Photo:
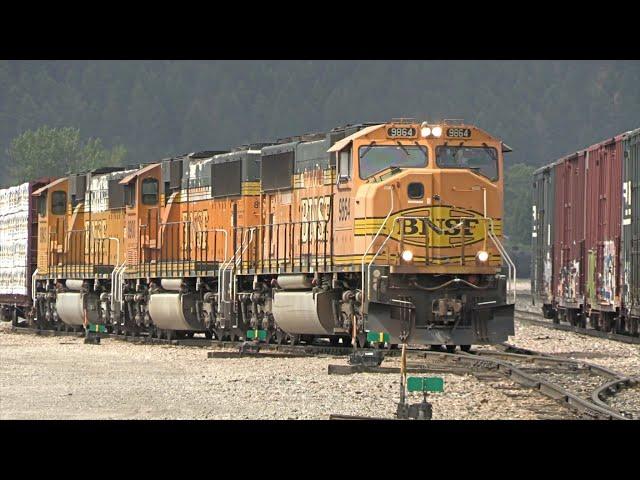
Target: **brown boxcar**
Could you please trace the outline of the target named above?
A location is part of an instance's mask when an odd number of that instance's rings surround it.
[[[621,296],[622,205],[623,199],[622,169],[627,132],[566,156],[549,166],[553,170],[555,181],[552,282],[553,304],[545,306],[545,313],[551,313],[556,322],[562,320],[585,327],[588,321],[593,328],[611,330],[615,324],[620,326]],[[543,258],[540,243],[533,240],[534,258]]]
[[[562,159],[555,164],[555,192],[556,199],[554,216],[556,224],[553,249],[554,267],[553,289],[558,306],[570,310],[579,309],[583,302],[584,293],[581,280],[581,275],[583,260],[585,213],[584,208],[585,152],[579,152]]]
[[[586,310],[593,322],[597,322],[600,315],[607,322],[611,313],[620,307],[619,284],[617,274],[619,267],[622,209],[621,211],[622,192],[620,187],[622,183],[622,135],[595,145],[587,149],[585,157],[586,168],[585,211],[586,226],[584,248],[584,263],[585,269],[583,279],[587,305]]]

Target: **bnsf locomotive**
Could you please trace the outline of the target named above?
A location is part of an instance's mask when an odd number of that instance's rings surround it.
[[[209,338],[258,338],[269,341],[310,341],[318,336],[363,345],[372,331],[388,343],[464,346],[501,342],[514,333],[513,306],[507,291],[515,279],[515,268],[501,243],[503,208],[503,154],[509,147],[475,126],[449,122],[437,125],[401,119],[384,124],[360,124],[336,128],[327,133],[285,138],[276,142],[247,145],[228,151],[205,151],[126,168],[103,168],[67,176],[31,189],[37,227],[37,263],[26,258],[25,291],[32,299],[29,321],[42,328],[82,328],[88,325],[103,325],[109,330],[170,338],[202,332]],[[7,318],[14,317],[15,305],[8,301],[3,310]]]

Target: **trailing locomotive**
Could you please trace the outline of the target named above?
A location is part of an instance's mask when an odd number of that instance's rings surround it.
[[[638,298],[640,265],[637,253],[637,225],[640,221],[636,195],[640,180],[638,172],[638,143],[640,128],[614,137],[571,154],[534,172],[533,187],[532,275],[531,286],[534,304],[540,304],[546,318],[553,318],[555,323],[563,321],[579,327],[637,335],[639,326]]]
[[[401,120],[380,124],[362,124],[336,128],[329,132],[282,139],[276,142],[241,146],[229,152],[213,151],[193,153],[126,169],[100,169],[59,179],[33,193],[39,199],[38,269],[34,276],[35,321],[42,325],[65,325],[72,328],[101,324],[114,331],[143,332],[169,338],[202,332],[209,338],[245,338],[254,336],[269,341],[298,341],[321,337],[366,343],[367,332],[374,332],[387,342],[454,346],[501,342],[514,333],[512,304],[506,290],[515,279],[515,269],[501,243],[503,207],[503,154],[510,148],[475,126],[446,122],[440,125]]]

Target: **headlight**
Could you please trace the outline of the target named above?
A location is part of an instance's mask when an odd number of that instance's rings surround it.
[[[421,136],[424,137],[428,137],[431,133],[431,128],[429,127],[422,127],[421,130]]]
[[[439,126],[435,126],[431,131],[431,133],[436,137],[440,137],[442,134],[442,128]]]
[[[480,250],[476,255],[476,259],[480,262],[484,263],[485,262],[489,259],[489,253],[485,251]]]
[[[401,255],[403,260],[406,262],[411,262],[413,258],[413,252],[410,250],[404,250]]]

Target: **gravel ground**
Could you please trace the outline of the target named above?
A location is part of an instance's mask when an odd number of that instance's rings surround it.
[[[9,324],[2,322],[0,326],[0,419],[326,419],[331,413],[393,418],[399,395],[399,375],[389,374],[327,375],[327,365],[345,363],[345,358],[281,358],[207,359],[206,348],[132,344],[104,338],[101,345],[85,345],[80,337],[45,337],[12,333]],[[557,417],[556,405],[541,395],[501,378],[480,380],[470,375],[441,374],[445,382],[445,393],[429,395],[435,419],[543,419],[547,408],[550,417]],[[516,322],[516,334],[508,343],[545,353],[590,361],[631,376],[640,376],[640,346],[627,344]],[[636,389],[625,395],[623,402],[627,409],[640,411],[640,399]],[[518,281],[518,287],[526,292],[528,280]],[[384,364],[394,365],[398,359],[387,359]],[[411,401],[420,402],[420,396],[414,396]],[[567,412],[566,418],[574,418]]]
[[[600,338],[538,326],[527,324],[516,320],[516,335],[509,338],[508,342],[514,345],[544,353],[589,361],[630,376],[640,376],[640,345],[628,344]],[[532,306],[529,299],[518,299],[517,307],[539,313],[542,311],[539,306]],[[530,280],[518,279],[516,290],[526,293],[530,292]]]
[[[80,337],[48,337],[11,333],[4,327],[0,331],[0,419],[325,419],[333,413],[393,418],[399,390],[399,375],[361,374],[350,376],[327,375],[328,363],[346,363],[344,358],[207,359],[205,348],[132,344],[105,338],[101,345],[85,345]],[[534,419],[542,417],[536,409],[549,400],[534,392],[518,390],[517,385],[505,380],[481,381],[472,376],[444,374],[445,393],[429,395],[434,407],[434,419]]]
[[[623,412],[627,412],[631,414],[633,419],[640,420],[640,385],[630,388],[626,388],[617,393],[614,397],[610,398],[608,402],[610,406]]]

